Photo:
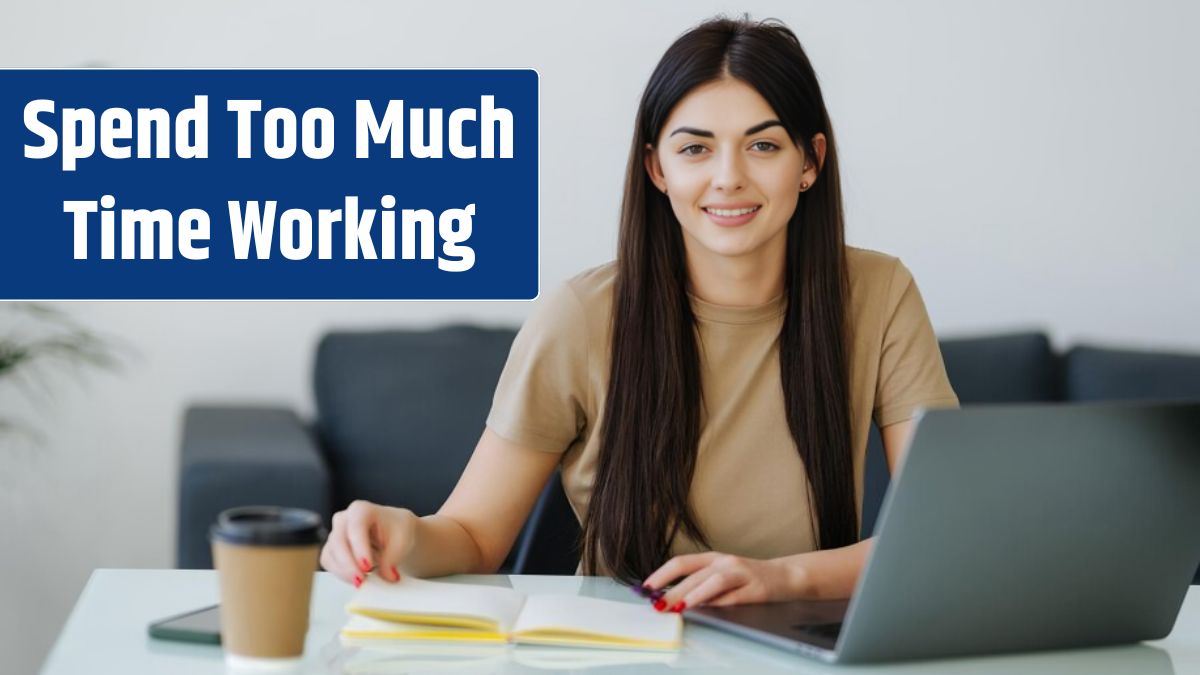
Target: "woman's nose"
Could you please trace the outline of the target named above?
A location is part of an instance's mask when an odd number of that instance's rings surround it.
[[[717,163],[716,172],[713,178],[713,187],[724,192],[734,192],[744,187],[745,175],[741,160],[737,153],[723,153]]]

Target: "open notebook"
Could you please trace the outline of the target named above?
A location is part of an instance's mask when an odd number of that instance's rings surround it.
[[[446,671],[489,673],[532,670],[577,671],[599,668],[659,669],[673,666],[681,656],[679,652],[662,650],[562,647],[539,645],[511,645],[495,643],[410,642],[389,642],[386,646],[366,645],[375,648],[341,651],[331,665],[332,671],[347,675],[392,675]],[[523,668],[513,668],[514,664]]]
[[[644,605],[570,595],[527,595],[511,589],[497,587],[436,582],[407,577],[394,584],[369,576],[345,608],[352,616],[340,633],[344,642],[360,645],[397,640],[426,640],[501,643],[505,642],[628,649],[674,650],[680,648],[683,622],[679,614],[659,613]]]

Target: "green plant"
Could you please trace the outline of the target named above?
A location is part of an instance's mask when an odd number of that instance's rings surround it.
[[[111,345],[60,310],[42,303],[0,303],[0,388],[14,385],[25,388],[38,387],[47,395],[52,393],[51,375],[55,368],[69,368],[78,372],[84,368],[114,369],[119,365],[119,359]],[[37,437],[36,431],[17,420],[0,415],[0,434],[21,430]]]

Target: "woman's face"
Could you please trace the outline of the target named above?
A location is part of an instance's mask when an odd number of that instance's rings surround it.
[[[786,247],[786,227],[797,206],[800,192],[814,183],[818,169],[807,165],[802,151],[794,144],[770,105],[755,89],[738,79],[724,78],[697,88],[680,101],[665,123],[657,147],[648,148],[646,168],[655,186],[666,193],[682,227],[689,260],[694,263],[717,256],[734,259],[750,256],[749,261],[782,260]],[[824,137],[819,133],[813,143],[823,155]]]

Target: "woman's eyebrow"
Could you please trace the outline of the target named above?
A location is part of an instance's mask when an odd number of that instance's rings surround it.
[[[678,127],[668,135],[673,136],[680,133],[684,133],[692,135],[710,138],[714,138],[715,134],[711,131],[703,130],[690,127]]]
[[[772,119],[760,123],[751,127],[744,132],[746,136],[752,135],[771,127],[778,126],[783,126],[780,120]]]
[[[707,138],[714,138],[715,134],[711,131],[699,129],[691,127],[678,127],[668,135],[669,137],[680,133],[684,133]],[[772,119],[757,124],[749,128],[745,132],[746,136],[752,135],[771,127],[783,125],[779,120]]]

